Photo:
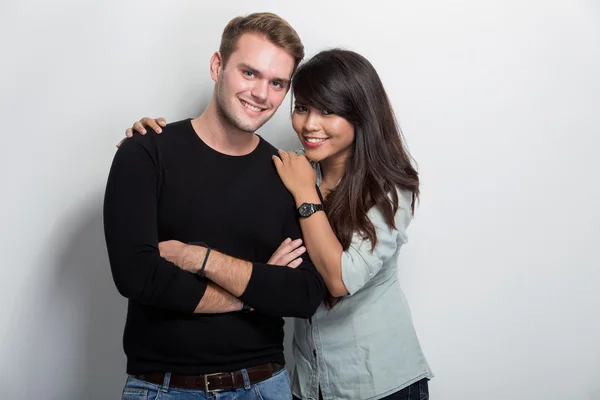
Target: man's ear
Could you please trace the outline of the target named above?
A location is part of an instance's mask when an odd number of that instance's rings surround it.
[[[215,83],[217,83],[219,79],[220,73],[221,75],[223,65],[222,64],[222,58],[221,53],[218,51],[213,54],[213,55],[210,60],[210,73],[211,77]]]

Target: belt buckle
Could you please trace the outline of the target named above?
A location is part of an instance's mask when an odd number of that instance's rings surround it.
[[[211,376],[221,375],[221,371],[216,373],[205,374],[203,375],[204,379],[204,382],[205,392],[210,393],[215,392],[219,392],[225,390],[223,389],[213,389],[215,390],[209,389],[209,383],[207,378]]]

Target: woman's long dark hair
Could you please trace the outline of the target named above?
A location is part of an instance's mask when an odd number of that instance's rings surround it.
[[[347,158],[345,174],[338,186],[327,196],[324,206],[334,232],[345,250],[349,247],[354,232],[371,241],[372,250],[377,242],[375,228],[366,213],[373,207],[378,207],[389,226],[395,228],[394,216],[398,208],[398,188],[412,192],[411,214],[414,213],[415,203],[419,196],[419,178],[410,156],[402,140],[390,102],[382,83],[375,69],[369,61],[355,52],[341,49],[333,49],[320,52],[299,67],[293,80],[292,93],[317,109],[326,110],[344,118],[353,124],[355,131],[355,140]],[[333,307],[339,300],[329,294],[325,300],[328,307]]]

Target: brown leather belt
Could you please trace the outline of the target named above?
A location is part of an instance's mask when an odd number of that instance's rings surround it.
[[[231,372],[223,372],[189,376],[185,375],[171,374],[169,387],[173,387],[189,389],[202,390],[208,392],[234,390],[245,386],[242,373],[240,370]],[[269,363],[247,368],[246,368],[251,385],[265,380],[271,377],[275,373],[283,369],[282,365],[270,362]],[[134,376],[136,379],[159,385],[164,383],[165,372],[155,372]]]

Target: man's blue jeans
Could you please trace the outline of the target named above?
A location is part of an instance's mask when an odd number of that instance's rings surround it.
[[[212,392],[206,392],[198,390],[174,388],[169,386],[170,374],[165,374],[165,378],[162,385],[158,385],[128,377],[122,395],[122,400],[153,400],[157,399],[164,400],[241,400],[292,400],[289,376],[286,369],[284,368],[268,379],[255,384],[250,384],[245,370],[241,370],[244,376],[245,387],[230,391]]]

